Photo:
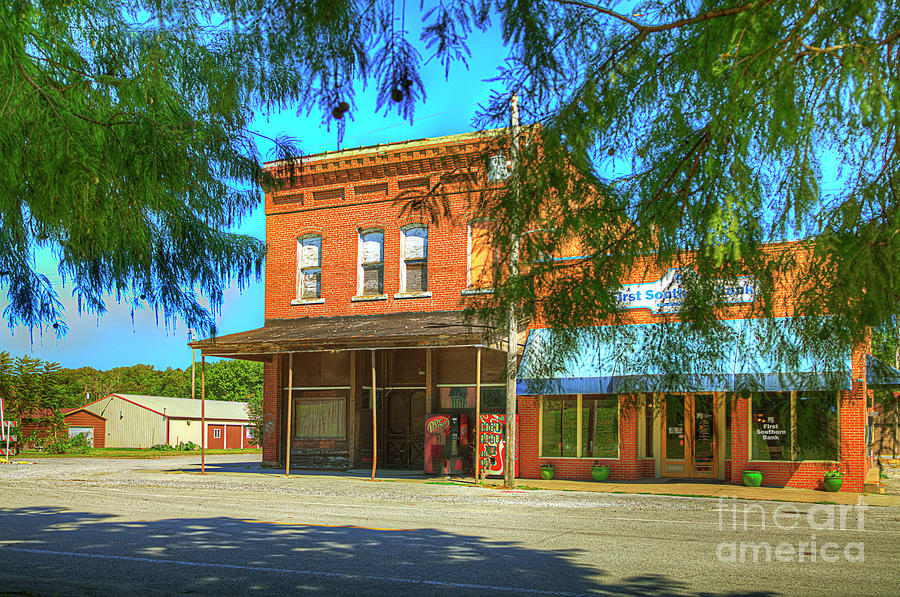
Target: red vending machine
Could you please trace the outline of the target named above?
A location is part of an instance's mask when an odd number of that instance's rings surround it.
[[[481,414],[481,450],[479,456],[482,475],[504,476],[505,472],[506,449],[505,434],[506,414]],[[519,417],[515,414],[515,465],[514,476],[518,477],[519,473]]]
[[[468,416],[464,413],[456,414],[427,414],[425,418],[424,473],[431,474],[457,475],[465,472],[466,453],[469,433]]]

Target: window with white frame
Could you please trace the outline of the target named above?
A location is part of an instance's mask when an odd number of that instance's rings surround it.
[[[321,235],[306,235],[298,239],[297,248],[297,261],[298,265],[297,278],[297,295],[300,300],[316,300],[321,299]]]
[[[213,435],[214,439],[220,439],[221,437],[221,429],[214,429],[213,431]]]
[[[428,229],[423,226],[415,225],[404,228],[401,232],[401,240],[400,289],[401,293],[424,293],[428,291],[427,273]]]
[[[363,296],[383,295],[384,251],[384,234],[382,229],[370,229],[361,231],[359,235],[359,250],[358,295]]]

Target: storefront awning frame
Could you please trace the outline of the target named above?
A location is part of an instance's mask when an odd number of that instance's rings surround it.
[[[604,394],[668,392],[725,392],[823,390],[850,390],[852,386],[850,350],[831,348],[829,359],[802,351],[790,318],[776,320],[722,320],[720,343],[706,343],[697,335],[692,336],[688,323],[674,322],[579,328],[566,337],[548,329],[531,330],[517,381],[518,395]],[[685,360],[672,356],[666,344],[670,340],[685,354],[697,354],[698,358]],[[547,361],[558,363],[548,374]],[[558,341],[569,346],[562,350],[553,344]],[[659,355],[657,361],[646,355]]]

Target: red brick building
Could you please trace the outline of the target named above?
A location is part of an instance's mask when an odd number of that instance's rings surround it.
[[[306,156],[291,177],[282,161],[267,165],[284,184],[265,198],[267,261],[265,276],[265,324],[262,328],[193,343],[204,355],[259,360],[265,362],[265,406],[264,465],[285,466],[288,449],[292,467],[345,468],[371,465],[374,450],[379,466],[426,470],[434,456],[432,428],[425,425],[427,413],[447,417],[458,435],[455,447],[443,444],[443,456],[456,458],[463,469],[472,468],[476,385],[481,385],[481,413],[505,412],[505,347],[486,339],[493,331],[463,319],[466,297],[490,291],[491,250],[486,246],[485,223],[477,221],[466,179],[489,185],[483,154],[497,131],[379,145]],[[857,350],[837,370],[819,371],[813,362],[787,369],[758,350],[735,354],[714,380],[693,375],[676,387],[646,369],[613,376],[602,364],[547,376],[541,385],[526,377],[529,364],[540,360],[539,342],[552,342],[552,335],[536,323],[518,341],[524,372],[519,378],[520,477],[539,477],[541,464],[554,464],[557,478],[590,478],[590,466],[598,460],[610,466],[612,479],[631,480],[643,477],[698,477],[740,482],[743,470],[762,470],[765,485],[818,486],[824,471],[841,467],[846,473],[844,489],[859,490],[869,466],[865,442],[867,379],[865,352]],[[630,333],[652,334],[669,321],[679,272],[648,269],[622,282]],[[436,225],[405,212],[399,198],[424,193],[441,182],[452,219]],[[730,288],[735,298],[721,317],[734,322],[735,333],[750,334],[750,288]],[[583,357],[596,361],[604,346],[585,345]],[[737,362],[751,353],[762,370]],[[781,315],[791,314],[786,291]],[[621,384],[624,377],[645,386]]]

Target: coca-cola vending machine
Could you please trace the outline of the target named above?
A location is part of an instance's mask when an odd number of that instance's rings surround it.
[[[506,420],[506,414],[481,414],[481,447],[479,456],[481,474],[487,476],[504,476],[505,472],[506,450],[505,432]],[[519,417],[515,414],[515,461],[514,476],[519,476]]]
[[[442,474],[446,475],[463,474],[466,467],[468,438],[469,434],[468,416],[464,413],[456,414],[427,414],[425,418],[424,473],[429,474]]]

